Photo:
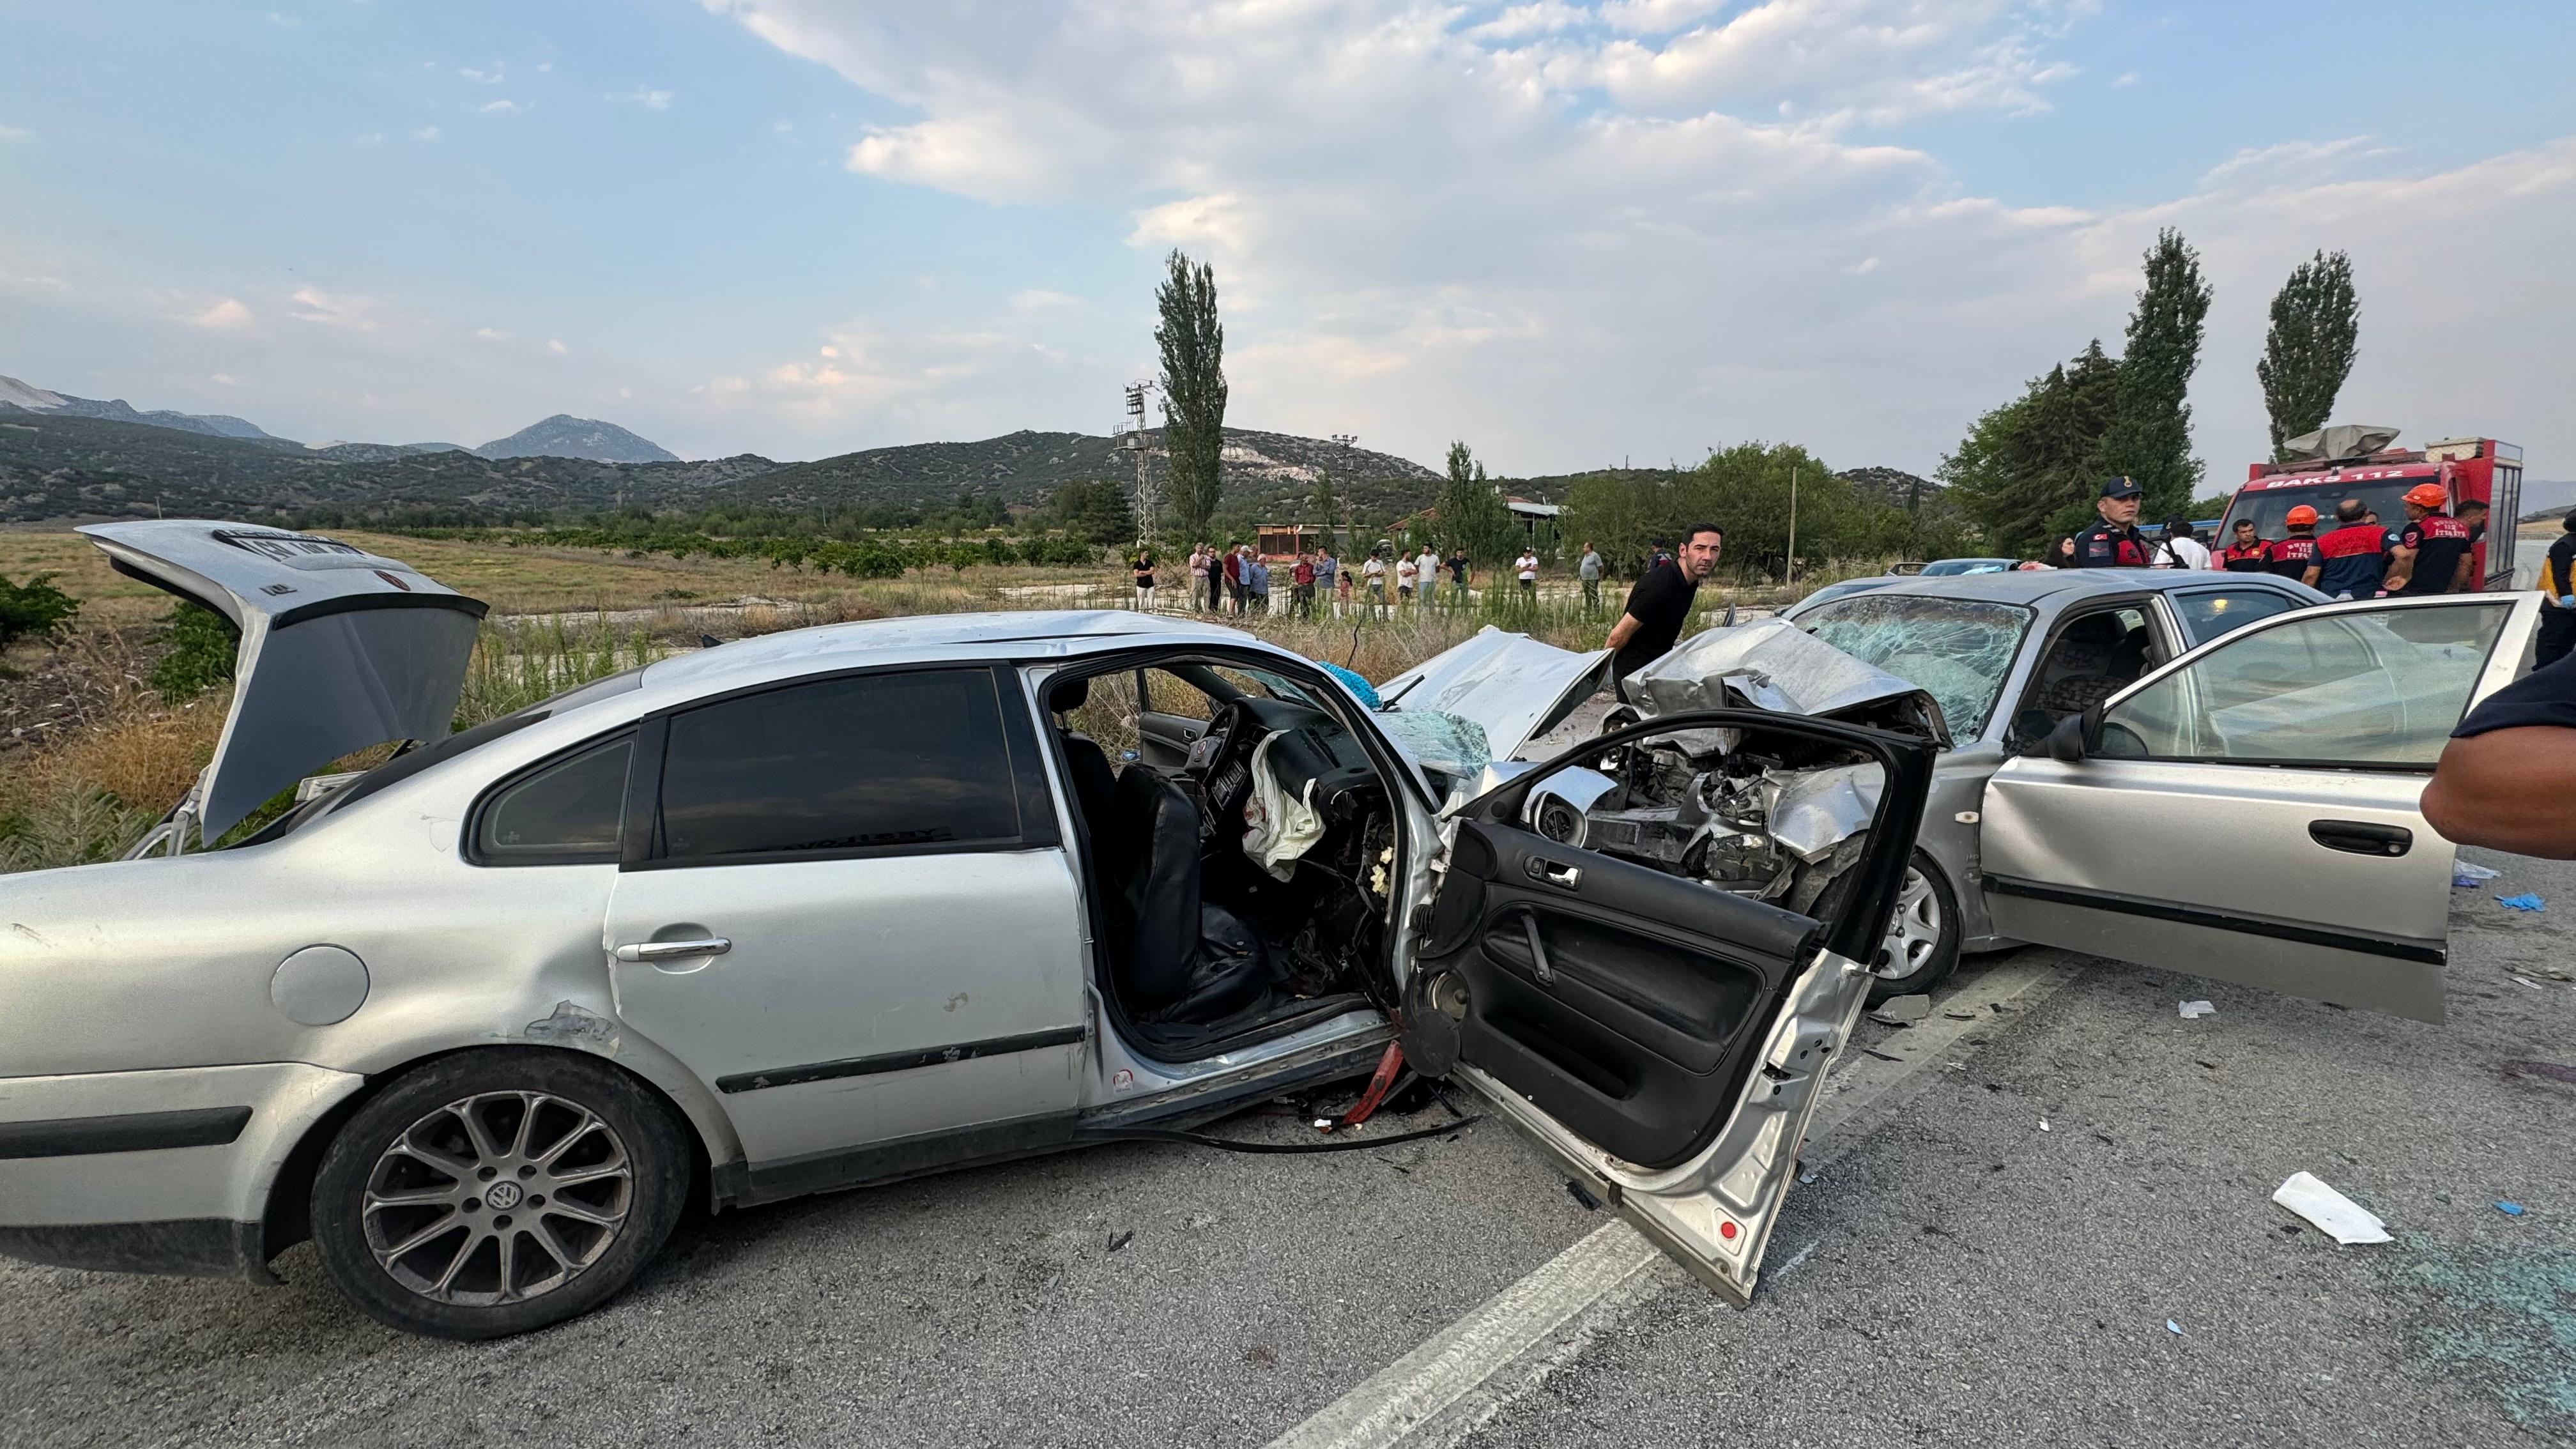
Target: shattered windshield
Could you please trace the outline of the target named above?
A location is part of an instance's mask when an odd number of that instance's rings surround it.
[[[1936,699],[1955,739],[1965,741],[1980,736],[2034,616],[2029,608],[2014,605],[1872,592],[1836,601],[1799,615],[1795,624],[1825,643],[1924,690]]]

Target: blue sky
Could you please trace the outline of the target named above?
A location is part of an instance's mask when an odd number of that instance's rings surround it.
[[[2496,433],[2525,443],[2537,474],[2576,474],[2568,237],[2576,234],[2576,7],[2040,0],[1622,0],[1433,6],[1394,0],[832,3],[815,0],[528,4],[280,1],[20,7],[0,56],[0,372],[76,394],[244,416],[296,438],[480,442],[557,410],[616,420],[693,457],[752,450],[783,458],[1032,427],[1106,430],[1122,383],[1152,370],[1150,287],[1171,245],[1212,259],[1226,304],[1236,424],[1333,433],[1427,460],[1461,436],[1506,474],[1681,457],[1747,437],[1799,439],[1838,464],[1930,469],[1973,415],[2097,333],[2116,349],[2140,250],[2167,224],[2200,244],[2219,292],[2196,398],[2201,453],[2224,478],[2263,446],[2252,361],[2279,276],[2318,246],[2352,250],[2364,295],[2363,357],[2339,414],[2433,434]]]

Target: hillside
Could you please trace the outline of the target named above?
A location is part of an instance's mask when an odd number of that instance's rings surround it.
[[[472,450],[478,456],[491,460],[531,457],[549,457],[613,463],[675,463],[682,460],[658,445],[616,424],[557,413],[501,439],[492,440]]]
[[[729,506],[797,511],[851,505],[945,506],[963,492],[995,496],[1007,503],[1035,503],[1067,480],[1133,478],[1135,455],[1117,450],[1112,439],[1081,434],[1023,432],[975,442],[905,445],[784,466],[753,454],[699,462],[620,463],[551,456],[494,459],[458,449],[419,450],[423,445],[340,444],[318,450],[0,404],[0,521],[197,514],[251,517],[325,509],[353,521],[396,521],[432,510],[453,521],[538,515],[563,518],[631,505],[660,510]],[[1392,516],[1429,502],[1437,475],[1403,459],[1290,435],[1229,429],[1225,462],[1228,508],[1279,517],[1300,514],[1319,466],[1334,466],[1340,496],[1364,512]]]
[[[140,412],[123,400],[101,400],[76,397],[33,386],[13,377],[0,376],[0,402],[23,410],[57,416],[87,418],[156,427],[218,437],[258,441],[280,446],[293,446],[291,440],[277,438],[244,419],[228,415],[195,415],[160,409]]]

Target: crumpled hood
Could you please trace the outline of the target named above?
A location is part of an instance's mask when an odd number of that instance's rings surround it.
[[[1473,637],[1387,680],[1376,688],[1386,710],[1452,715],[1482,727],[1492,760],[1510,760],[1530,740],[1595,689],[1610,653],[1606,650],[1581,653],[1560,648],[1489,625]]]
[[[1698,710],[1750,707],[1875,726],[1929,738],[1945,749],[1953,743],[1938,703],[1930,693],[1815,638],[1785,619],[1765,619],[1708,630],[1685,640],[1626,680],[1644,717]]]
[[[279,791],[339,756],[391,740],[435,740],[448,735],[484,604],[450,590],[404,563],[324,538],[244,524],[201,520],[151,520],[79,528],[125,573],[223,614],[240,629],[232,706],[201,787],[199,818],[202,837],[210,842]]]

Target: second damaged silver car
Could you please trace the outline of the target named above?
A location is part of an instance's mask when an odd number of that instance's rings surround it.
[[[2330,604],[2309,588],[2267,576],[2093,569],[1914,580],[1793,608],[1784,618],[1704,631],[1624,681],[1625,704],[1587,717],[1576,705],[1596,684],[1601,660],[1514,636],[1483,636],[1389,683],[1389,694],[1489,720],[1499,755],[1548,753],[1591,731],[1709,708],[1752,708],[1895,730],[1938,747],[1933,784],[1888,933],[1870,957],[1878,997],[1921,990],[1948,973],[1961,952],[2037,942],[2434,1021],[2441,1020],[2453,848],[2424,822],[2416,801],[2448,735],[2468,708],[2527,669],[2539,605],[2534,595],[2480,594]],[[1730,732],[1681,730],[1599,772],[1557,771],[1536,794],[1530,824],[1542,834],[1792,909],[1825,908],[1844,860],[1863,850],[1878,782],[1825,761],[1751,748]]]

